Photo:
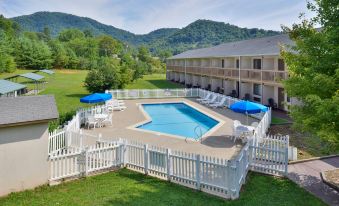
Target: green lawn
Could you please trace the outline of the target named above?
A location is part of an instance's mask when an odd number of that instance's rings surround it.
[[[326,205],[306,191],[287,179],[261,175],[254,173],[249,173],[249,179],[247,183],[244,187],[239,199],[232,201],[219,198],[174,184],[163,181],[124,169],[116,172],[112,172],[79,180],[74,181],[51,187],[47,186],[40,187],[36,189],[17,193],[13,193],[6,197],[0,199],[0,205],[5,206],[36,205],[36,206],[61,205],[70,205],[74,206],[91,205],[111,205],[129,205],[148,206],[152,205],[156,206],[167,205],[193,205],[197,206],[222,205],[245,205],[249,206],[254,205],[318,205]]]
[[[83,70],[53,70],[56,72],[53,76],[39,72],[38,74],[45,76],[48,82],[46,85],[46,89],[39,94],[51,94],[55,95],[56,100],[59,113],[64,114],[67,112],[73,111],[80,107],[85,107],[89,105],[87,104],[80,103],[79,99],[90,93],[82,86],[87,74],[87,71]],[[129,85],[125,88],[132,89],[147,89],[170,88],[175,88],[182,87],[181,85],[170,82],[165,80],[165,74],[154,74],[150,75],[145,75],[144,77]],[[30,72],[36,70],[23,70],[18,69],[14,73],[10,73],[0,74],[0,79],[18,74]],[[27,83],[27,80],[23,78],[19,78],[17,83]],[[31,83],[27,87],[32,88]]]
[[[290,122],[288,120],[281,118],[272,116],[271,124],[284,124]]]
[[[154,74],[150,75],[145,75],[143,79],[140,79],[133,83],[129,85],[127,85],[126,89],[157,89],[176,88],[180,87],[179,88],[183,87],[182,85],[171,82],[166,80],[165,74]]]

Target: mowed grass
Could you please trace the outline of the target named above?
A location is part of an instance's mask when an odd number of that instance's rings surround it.
[[[6,197],[0,199],[0,205],[5,206],[36,205],[34,206],[65,205],[79,206],[93,205],[112,206],[119,205],[158,206],[173,205],[177,206],[184,205],[206,206],[231,205],[238,206],[245,205],[249,206],[266,205],[274,206],[275,205],[326,205],[309,193],[287,179],[261,175],[254,173],[249,173],[248,180],[242,191],[238,200],[226,200],[216,197],[172,183],[167,182],[125,169],[121,170],[70,182],[55,186],[45,186],[32,190],[17,193],[13,193]]]
[[[174,83],[166,80],[166,78],[165,74],[153,74],[151,75],[145,75],[143,78],[136,81],[126,86],[126,89],[158,89],[177,88],[182,88],[183,86],[179,84]]]
[[[289,123],[289,121],[285,119],[277,117],[272,116],[271,124],[284,124]]]
[[[80,103],[80,98],[84,96],[90,94],[83,85],[88,71],[84,70],[64,70],[55,70],[55,75],[50,75],[39,72],[37,74],[45,76],[47,82],[45,90],[39,94],[50,94],[54,95],[56,100],[59,113],[63,114],[67,112],[73,111],[80,107],[87,107],[91,105]],[[182,85],[177,84],[167,81],[164,74],[152,74],[150,75],[146,75],[142,78],[126,86],[127,89],[152,89],[171,88],[175,88],[182,87]],[[18,69],[13,73],[8,73],[0,74],[0,79],[19,74],[31,72],[36,70],[22,70]],[[23,78],[19,78],[17,83],[27,84],[27,80]],[[30,85],[29,83],[28,88],[33,88],[31,83]]]

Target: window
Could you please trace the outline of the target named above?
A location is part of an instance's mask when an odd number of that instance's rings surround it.
[[[237,59],[236,62],[236,68],[239,68],[240,64],[239,59]]]
[[[221,63],[221,67],[224,68],[224,59],[222,59]]]
[[[261,96],[261,85],[259,84],[253,84],[253,94],[259,96]]]
[[[261,69],[261,59],[253,59],[253,69]]]
[[[283,59],[278,59],[278,70],[280,71],[284,71],[285,69],[285,64]]]

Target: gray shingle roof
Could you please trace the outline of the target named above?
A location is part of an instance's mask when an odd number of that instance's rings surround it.
[[[24,85],[13,82],[6,80],[0,80],[0,94],[5,94],[16,91],[22,89],[27,87]]]
[[[292,40],[285,34],[281,35],[275,35],[275,36],[259,38],[234,42],[225,43],[213,47],[198,49],[190,50],[168,58],[169,59],[174,59],[195,58],[221,57],[242,56],[249,56],[272,55],[280,55],[280,44],[287,45],[292,45],[294,44]]]
[[[42,95],[40,96],[28,96],[12,97],[8,97],[0,98],[0,126],[4,126],[14,124],[23,124],[29,122],[55,119],[59,117],[54,96],[48,95]]]
[[[49,74],[54,74],[55,72],[51,70],[45,69],[41,70],[38,71]]]

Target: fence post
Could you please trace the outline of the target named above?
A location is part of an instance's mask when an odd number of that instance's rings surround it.
[[[87,148],[88,150],[87,146],[83,151],[84,158],[85,162],[85,173],[84,173],[86,177],[88,174],[88,168],[89,170],[88,166],[89,162]]]
[[[289,135],[285,136],[285,176],[287,176],[288,172],[288,154],[289,140],[289,136],[287,136]]]
[[[198,153],[196,156],[196,182],[197,180],[196,185],[196,186],[198,190],[202,189],[200,187],[200,156]]]
[[[81,150],[83,147],[83,132],[81,128],[79,133],[80,141],[79,143],[80,145]]]
[[[166,156],[167,170],[167,178],[169,182],[171,179],[171,165],[170,156],[171,152],[170,149],[167,148],[166,151]]]
[[[148,146],[146,143],[144,146],[144,171],[147,176],[148,173]]]

